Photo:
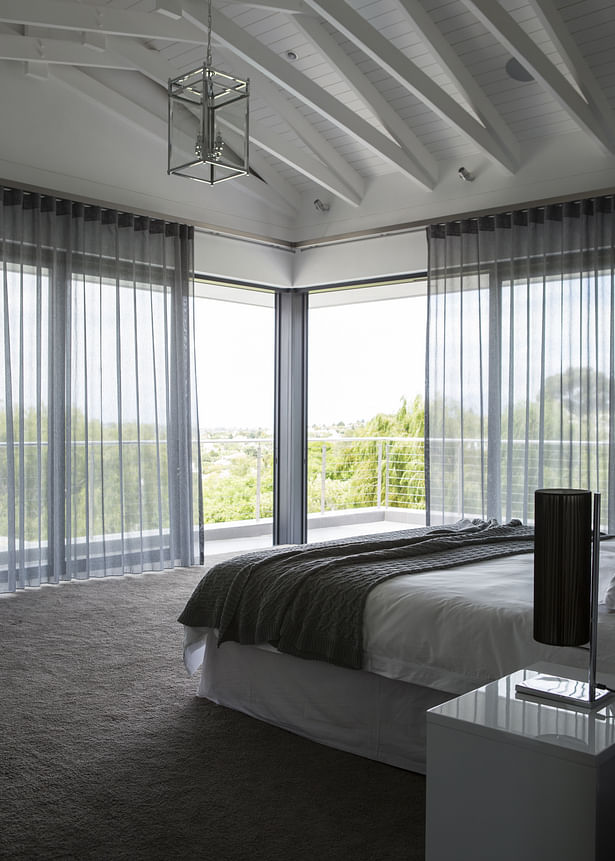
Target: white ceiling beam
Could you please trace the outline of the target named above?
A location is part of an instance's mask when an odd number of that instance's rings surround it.
[[[434,181],[425,171],[420,169],[395,142],[380,132],[298,71],[292,68],[272,51],[248,34],[219,12],[215,16],[213,27],[216,38],[234,53],[258,68],[262,73],[315,110],[339,128],[359,141],[396,168],[429,189],[433,189]],[[184,0],[184,17],[202,29],[207,31],[207,23],[200,5],[191,0]]]
[[[43,39],[35,37],[0,34],[0,59],[55,64],[85,66],[114,69],[134,70],[134,65],[121,58],[106,51],[99,51],[75,42],[52,39]]]
[[[551,0],[528,0],[541,23],[555,45],[561,57],[580,89],[597,119],[602,124],[611,143],[615,143],[615,115],[607,98],[565,24],[560,14]]]
[[[453,126],[491,159],[497,162],[511,172],[515,172],[518,165],[486,128],[452,98],[402,52],[396,48],[378,31],[342,0],[303,0],[306,4],[341,32],[402,85],[428,106],[449,125]]]
[[[608,151],[614,151],[613,144],[609,141],[588,104],[570,84],[554,65],[504,8],[491,0],[462,0],[483,24],[532,75],[553,95],[563,109],[588,135],[596,140]]]
[[[503,150],[507,151],[516,165],[520,164],[520,153],[518,144],[508,126],[449,42],[440,31],[433,20],[418,0],[396,0],[397,4],[408,16],[424,42],[430,47],[431,51],[470,105],[482,123]]]
[[[289,101],[273,83],[250,65],[248,69],[252,91],[258,93],[259,97],[263,99],[275,114],[281,117],[293,130],[299,138],[313,153],[339,177],[352,192],[357,200],[361,200],[365,192],[365,182],[363,178],[337,151],[327,140]]]
[[[301,15],[295,17],[294,22],[299,28],[320,50],[324,54],[327,61],[335,68],[361,100],[368,106],[383,126],[410,158],[436,181],[439,173],[437,163],[427,149],[369,80],[357,67],[315,17]]]
[[[161,141],[167,142],[167,125],[166,100],[162,99],[159,114],[147,109],[84,72],[78,69],[65,66],[55,66],[52,71],[52,76],[71,89],[85,96],[97,106],[101,106],[131,125]],[[295,189],[278,175],[277,187],[269,186],[252,175],[240,178],[241,189],[247,194],[265,202],[287,216],[294,216],[300,205],[300,198]],[[258,166],[260,159],[256,158],[254,164],[255,171],[261,173]],[[166,162],[161,167],[161,173],[166,172]],[[278,191],[284,186],[283,195]],[[263,173],[267,170],[265,166]]]
[[[250,167],[266,184],[275,193],[288,204],[290,214],[294,216],[300,209],[302,204],[301,196],[297,189],[289,182],[283,178],[280,174],[258,150],[250,148]],[[229,129],[224,133],[228,138],[229,145],[237,151],[241,151],[242,143],[242,138]],[[280,209],[279,205],[275,208]]]
[[[279,11],[294,14],[305,12],[305,8],[301,0],[276,0],[236,0],[242,5],[270,10],[273,11]]]
[[[180,0],[155,0],[155,11],[167,16],[173,20],[178,20],[182,18],[182,8]]]
[[[357,207],[361,202],[361,197],[345,186],[338,176],[325,165],[308,154],[285,142],[278,136],[256,122],[250,121],[250,140],[266,151],[305,176],[305,177],[347,203]],[[223,123],[227,122],[221,116],[219,120]]]
[[[322,187],[354,206],[358,206],[363,196],[350,188],[325,164],[287,143],[280,136],[273,135],[257,123],[250,121],[250,139],[256,144]],[[141,72],[166,88],[169,77],[175,77],[177,72],[159,52],[152,51],[133,41],[111,37],[109,41],[110,48],[126,58]]]
[[[203,40],[187,22],[180,20],[174,21],[163,15],[135,12],[117,9],[107,6],[92,6],[76,2],[68,2],[60,0],[0,0],[0,23],[19,24],[67,30],[92,31],[101,34],[126,36],[151,40],[156,39],[189,43],[201,43]]]

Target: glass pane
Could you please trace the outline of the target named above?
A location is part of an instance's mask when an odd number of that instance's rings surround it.
[[[401,284],[312,294],[310,298],[308,396],[308,540],[318,541],[340,536],[400,529],[424,524],[424,407],[426,300],[426,283],[411,281]]]
[[[47,557],[47,485],[46,480],[48,453],[48,339],[47,335],[49,287],[48,270],[7,264],[2,269],[3,300],[0,304],[0,353],[3,357],[3,372],[0,376],[0,592],[7,589],[10,577],[16,576],[16,569],[20,571],[20,585],[35,585],[48,580]]]
[[[70,425],[67,429],[70,484],[67,531],[72,576],[77,578],[131,566],[127,556],[134,551],[156,569],[170,564],[170,517],[167,472],[167,416],[166,381],[170,334],[170,292],[143,283],[83,277],[73,279],[71,287],[71,384],[69,392]]]
[[[274,350],[275,336],[274,297],[271,293],[199,283],[195,303],[196,363],[202,467],[206,554],[246,550],[272,544],[273,491]]]

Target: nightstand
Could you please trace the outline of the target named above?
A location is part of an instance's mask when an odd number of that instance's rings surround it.
[[[536,674],[534,670],[522,670],[427,711],[427,780],[426,861],[612,861],[615,857],[615,700],[594,711],[528,699],[515,693],[515,684]],[[578,677],[578,671],[567,671]]]

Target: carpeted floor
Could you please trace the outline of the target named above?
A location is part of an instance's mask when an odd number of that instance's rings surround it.
[[[175,621],[203,570],[186,570],[50,587],[0,599],[0,858],[21,861],[49,859],[214,859],[218,861],[361,861],[411,860],[424,858],[424,777],[321,746],[194,696],[197,678],[187,679],[181,660],[181,627]]]

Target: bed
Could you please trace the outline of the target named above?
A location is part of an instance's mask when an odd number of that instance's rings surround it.
[[[327,659],[315,659],[275,638],[262,640],[224,620],[224,613],[203,618],[185,611],[180,618],[184,626],[184,663],[190,675],[201,669],[197,694],[318,742],[419,773],[425,773],[425,710],[520,668],[544,662],[586,669],[588,660],[587,649],[546,646],[533,641],[533,563],[531,531],[514,522],[523,534],[511,537],[512,553],[499,549],[496,557],[449,563],[448,558],[435,553],[436,565],[420,564],[418,569],[405,574],[401,551],[395,549],[397,572],[368,587],[362,607],[360,667],[350,668]],[[598,681],[615,688],[615,600],[615,540],[601,541]],[[419,529],[292,549],[292,565],[300,570],[306,555],[335,552],[341,546],[358,556],[382,553],[382,548],[434,540],[430,530]],[[261,571],[281,557],[285,548],[238,557],[233,570]],[[460,532],[473,528],[484,534],[509,527],[483,521],[463,521],[443,529]]]

